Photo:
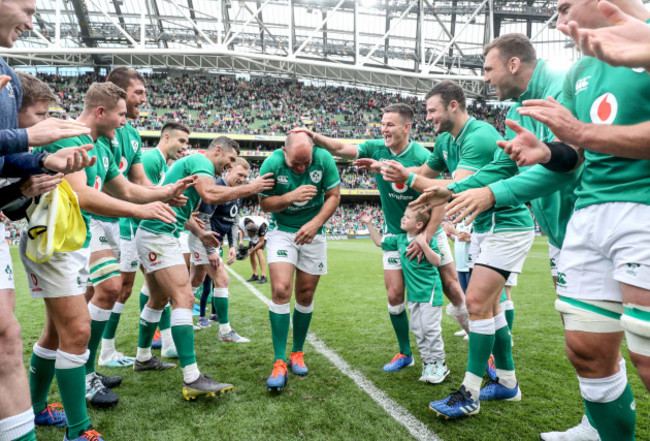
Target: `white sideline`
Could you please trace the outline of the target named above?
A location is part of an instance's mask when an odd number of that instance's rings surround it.
[[[320,340],[310,331],[306,339],[315,349],[319,353],[328,359],[344,374],[354,381],[357,386],[366,393],[394,419],[406,428],[412,436],[419,440],[426,441],[443,441],[440,437],[428,428],[425,424],[420,421],[405,408],[392,399],[383,391],[378,388],[360,372],[351,368],[349,364],[332,350],[326,346],[324,342]],[[250,284],[231,268],[226,266],[227,271],[243,284],[250,291],[263,302],[268,305],[271,301],[256,288]]]

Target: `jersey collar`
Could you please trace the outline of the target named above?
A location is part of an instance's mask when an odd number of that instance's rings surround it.
[[[470,124],[475,118],[472,116],[470,116],[461,129],[461,130],[456,138],[453,138],[453,135],[452,137],[455,143],[458,143],[461,138],[462,138]]]
[[[395,154],[389,147],[389,149],[394,156],[399,157],[400,157],[404,155],[411,149],[413,142],[414,141],[410,141],[406,148],[401,152],[399,154]]]

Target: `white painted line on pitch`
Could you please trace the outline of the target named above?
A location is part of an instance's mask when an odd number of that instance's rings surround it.
[[[324,342],[320,340],[311,332],[308,332],[307,341],[314,347],[316,351],[328,359],[344,374],[354,381],[357,386],[366,393],[394,419],[408,430],[410,434],[419,440],[438,441],[443,441],[440,437],[432,431],[405,408],[392,399],[388,394],[378,388],[360,372],[354,369],[342,358],[327,346]],[[226,269],[250,291],[263,302],[268,305],[270,301],[265,295],[256,288],[250,284],[231,268],[226,265]]]

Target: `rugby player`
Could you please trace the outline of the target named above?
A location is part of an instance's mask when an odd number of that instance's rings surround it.
[[[290,302],[295,281],[295,303],[293,315],[293,347],[288,361],[294,375],[305,375],[309,372],[304,360],[303,348],[313,313],[313,298],[321,275],[327,274],[327,259],[326,242],[322,226],[334,213],[340,202],[340,177],[333,157],[326,150],[315,148],[311,137],[305,133],[290,133],[286,138],[284,147],[265,159],[260,169],[260,174],[272,173],[275,179],[275,187],[259,193],[258,199],[262,210],[271,213],[271,223],[267,241],[267,253],[271,283],[272,299],[269,305],[269,313],[274,354],[274,363],[271,375],[267,380],[268,390],[278,391],[283,389],[288,379],[286,348],[290,323]]]
[[[525,102],[520,114],[534,117],[548,126],[559,139],[585,149],[582,182],[576,190],[577,200],[574,213],[568,225],[558,269],[556,308],[562,315],[565,328],[566,352],[577,373],[589,420],[603,440],[634,440],[636,414],[633,395],[619,361],[620,344],[625,334],[631,359],[647,389],[650,389],[650,310],[648,274],[649,250],[645,244],[648,237],[650,165],[647,159],[632,159],[649,156],[644,141],[634,146],[630,141],[644,131],[633,130],[647,123],[647,115],[650,111],[649,79],[644,69],[616,68],[592,57],[584,57],[573,65],[565,79],[563,106],[552,100],[531,100]],[[529,161],[533,154],[544,151],[547,156],[541,162],[560,170],[570,170],[578,164],[580,158],[572,148],[562,143],[550,145],[542,143],[524,129],[517,129],[519,136],[502,146],[515,159]],[[600,14],[595,4],[584,5],[576,1],[560,0],[558,4],[558,24],[565,25],[572,19],[582,28],[599,28],[613,25],[609,19]],[[623,0],[617,3],[622,12],[642,21],[649,21],[650,15],[640,1]],[[591,144],[589,131],[600,133],[604,138]],[[621,138],[616,135],[629,132]]]
[[[207,274],[214,283],[214,288],[212,292],[212,300],[213,310],[217,311],[219,324],[218,340],[224,342],[246,343],[251,341],[241,336],[230,326],[228,310],[229,288],[229,277],[220,255],[222,251],[203,243],[192,233],[188,242],[192,253],[191,258],[190,276],[193,288],[202,284]],[[202,202],[199,208],[199,217],[205,224],[205,230],[217,233],[220,238],[227,238],[229,245],[228,259],[227,264],[231,265],[235,260],[235,243],[233,229],[242,203],[242,199],[237,199],[215,206]],[[228,169],[224,177],[216,179],[216,184],[231,187],[239,186],[245,183],[249,173],[250,167],[247,161],[243,158],[237,158],[232,167]],[[211,292],[205,286],[201,295],[201,307],[198,322],[199,326],[210,327],[210,323],[205,317],[205,304]]]
[[[251,278],[245,281],[250,282],[256,281],[259,285],[267,282],[266,271],[266,263],[263,252],[266,246],[266,240],[265,236],[268,229],[268,221],[264,218],[260,216],[246,216],[238,223],[239,233],[239,244],[243,246],[243,242],[245,235],[249,240],[249,246],[248,255],[250,258],[253,274]],[[261,276],[258,277],[257,263],[259,262]]]
[[[120,295],[115,303],[109,319],[106,325],[102,339],[99,361],[99,366],[125,366],[124,358],[115,348],[115,334],[125,303],[131,295],[136,273],[140,265],[135,246],[134,236],[140,220],[123,218],[119,220],[120,230],[120,272],[122,279],[122,286]],[[190,130],[182,124],[175,122],[168,122],[162,127],[159,141],[156,147],[142,153],[141,165],[149,182],[156,186],[162,186],[168,167],[168,162],[177,160],[187,148]],[[173,357],[177,356],[171,334],[170,321],[170,309],[167,305],[163,312],[159,326],[161,334],[162,349],[161,354],[166,357]],[[140,298],[140,311],[145,306],[149,293],[146,283],[142,287]],[[137,170],[139,164],[134,164],[131,170]]]
[[[174,212],[163,202],[144,203],[161,197],[156,192],[146,191],[128,182],[119,172],[116,165],[110,159],[111,153],[99,138],[104,137],[111,139],[115,134],[115,129],[123,125],[126,111],[125,94],[123,90],[109,83],[93,83],[86,93],[83,110],[79,119],[90,128],[91,134],[68,139],[43,147],[44,151],[55,151],[64,147],[92,143],[96,146],[90,153],[98,158],[95,165],[65,177],[77,195],[87,229],[86,243],[83,248],[72,252],[57,252],[48,260],[42,263],[36,263],[26,256],[28,236],[25,230],[21,236],[19,249],[33,298],[45,298],[47,318],[44,330],[35,346],[30,370],[32,395],[36,404],[46,399],[52,379],[56,375],[67,420],[66,440],[82,440],[94,436],[101,441],[100,435],[91,427],[86,407],[86,364],[89,357],[88,342],[90,337],[91,321],[89,309],[84,297],[89,270],[89,212],[110,216],[124,216],[145,219],[157,218],[164,222],[175,221]],[[116,199],[101,191],[104,186],[114,195],[134,203]],[[101,382],[101,377],[95,377],[92,382]],[[188,185],[180,185],[178,189],[183,190]],[[55,360],[53,370],[51,360]]]
[[[273,187],[273,182],[270,174],[260,177],[248,184],[235,187],[219,186],[215,184],[215,175],[222,173],[224,169],[234,163],[239,151],[237,143],[231,140],[227,144],[214,140],[204,154],[193,154],[177,160],[166,174],[164,183],[173,183],[193,175],[198,175],[196,185],[185,190],[187,201],[185,205],[173,208],[178,221],[170,225],[156,221],[141,222],[136,233],[136,242],[139,259],[145,269],[147,285],[150,291],[150,297],[141,314],[137,354],[134,371],[170,369],[176,365],[162,362],[151,355],[151,343],[163,309],[171,298],[173,306],[171,317],[171,329],[183,373],[183,397],[191,401],[202,395],[214,396],[232,389],[233,385],[216,382],[199,371],[194,348],[192,309],[194,302],[189,275],[177,238],[187,222],[197,236],[202,234],[195,222],[189,222],[193,210],[201,200],[210,204],[218,204],[263,191]],[[219,244],[212,234],[212,241],[206,240],[214,246]]]
[[[391,183],[385,180],[380,172],[381,162],[393,159],[408,167],[416,167],[425,163],[430,153],[427,149],[418,143],[409,139],[414,115],[413,109],[406,104],[396,103],[383,109],[382,124],[382,140],[367,141],[359,146],[343,143],[335,139],[325,137],[305,129],[298,129],[294,131],[308,133],[317,146],[324,148],[332,154],[345,159],[356,160],[354,164],[371,170],[374,174],[380,194],[385,222],[383,235],[401,234],[400,220],[408,203],[416,199],[419,193],[408,186]],[[383,251],[384,279],[387,291],[389,315],[398,341],[400,352],[382,368],[386,371],[397,371],[405,367],[414,365],[410,346],[408,316],[406,312],[404,280],[398,253],[391,251]],[[434,210],[425,232],[428,240],[435,234],[442,257],[439,271],[443,284],[443,291],[455,307],[455,317],[464,329],[467,325],[467,313],[464,295],[459,283],[448,241],[444,232],[439,226],[442,219],[443,210]],[[421,258],[421,250],[418,244],[414,244],[409,251],[414,258]]]

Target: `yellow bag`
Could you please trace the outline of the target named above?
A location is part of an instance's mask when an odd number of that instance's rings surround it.
[[[76,193],[72,189],[65,178],[56,188],[34,200],[26,212],[29,223],[27,229],[28,237],[26,256],[36,263],[42,263],[48,260],[54,252],[68,252],[80,249],[85,243],[87,231],[80,209]]]

